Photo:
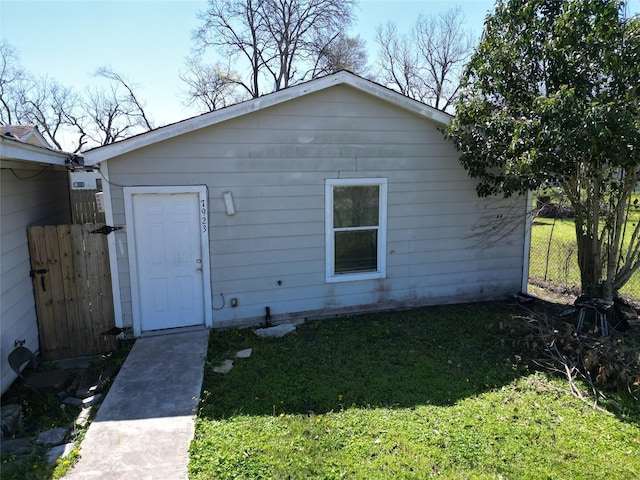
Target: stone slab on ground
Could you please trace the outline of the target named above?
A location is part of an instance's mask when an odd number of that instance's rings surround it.
[[[57,428],[41,432],[37,437],[37,443],[38,443],[50,446],[62,444],[69,430],[68,428],[64,427]]]
[[[73,397],[69,396],[66,396],[62,401],[62,403],[66,405],[77,406],[81,406],[83,401],[82,399],[74,396]]]
[[[235,355],[236,358],[248,358],[251,356],[252,350],[251,348],[248,348],[237,352]]]
[[[92,407],[86,407],[81,410],[77,417],[75,421],[75,425],[82,427],[86,426],[90,418],[92,411]]]
[[[67,444],[58,445],[48,450],[46,455],[48,464],[51,465],[55,465],[57,459],[62,458],[66,456],[73,451],[74,447],[74,443],[65,443]]]
[[[1,450],[1,454],[2,458],[14,455],[23,455],[30,454],[33,450],[33,438],[18,438],[16,439],[6,439],[2,441]]]
[[[295,330],[296,330],[296,326],[292,324],[287,323],[271,327],[263,328],[255,330],[255,334],[260,337],[270,337],[277,338],[282,337],[287,334]]]
[[[9,437],[20,429],[22,417],[22,407],[17,404],[8,404],[6,405],[2,405],[0,410],[2,437]]]
[[[98,393],[98,394],[93,395],[82,400],[82,407],[84,408],[92,406],[97,404],[101,402],[102,400],[102,394]]]
[[[213,368],[213,372],[215,373],[224,374],[228,373],[233,367],[233,361],[228,359],[222,362],[222,364],[217,366]]]

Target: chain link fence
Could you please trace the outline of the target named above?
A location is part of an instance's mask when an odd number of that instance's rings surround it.
[[[554,290],[558,292],[579,295],[580,291],[580,274],[577,258],[577,245],[573,220],[536,217],[532,226],[529,274],[529,283],[541,287]],[[630,297],[636,300],[640,300],[640,270],[635,272],[629,281],[620,291],[621,295]]]

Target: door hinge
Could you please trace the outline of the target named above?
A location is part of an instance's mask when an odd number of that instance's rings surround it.
[[[40,280],[42,291],[46,291],[46,284],[44,274],[48,273],[48,269],[37,269],[35,270],[30,270],[30,276],[35,279],[36,275],[40,275]]]
[[[41,275],[49,272],[48,271],[47,269],[38,269],[36,270],[30,270],[30,277],[33,278],[37,275]]]
[[[90,232],[90,233],[97,234],[102,234],[107,235],[112,232],[118,230],[120,230],[124,227],[120,226],[113,226],[105,225],[103,226]]]

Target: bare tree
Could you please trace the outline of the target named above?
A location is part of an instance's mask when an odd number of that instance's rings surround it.
[[[319,37],[332,39],[345,29],[352,21],[352,10],[356,3],[355,0],[265,0],[263,4],[265,20],[270,38],[275,40],[273,60],[266,62],[266,66],[274,81],[275,90],[279,90],[305,78],[306,72],[300,75],[297,69],[303,65],[319,51],[323,50],[327,45],[317,45],[316,41]]]
[[[78,98],[78,108],[66,110],[66,122],[74,128],[76,146],[74,151],[79,151],[87,146],[107,145],[124,139],[130,136],[153,129],[153,123],[146,112],[144,104],[135,93],[133,85],[123,75],[107,67],[100,67],[93,76],[108,80],[107,84],[87,88],[83,96]]]
[[[134,92],[132,85],[125,77],[111,69],[103,67],[96,72],[96,76],[108,80],[108,87],[88,89],[85,96],[46,76],[37,78],[24,70],[20,64],[16,49],[3,40],[0,44],[0,120],[8,124],[32,124],[37,126],[45,138],[56,148],[77,151],[90,144],[102,145],[122,139],[133,134],[152,129],[153,125],[145,111],[143,104]]]
[[[22,90],[24,82],[27,80],[28,76],[21,66],[17,50],[5,40],[1,40],[0,46],[0,120],[7,124],[12,124],[17,122],[17,114],[16,110],[18,103],[16,100],[19,91]]]
[[[72,141],[76,146],[72,148],[68,148],[66,149],[75,153],[82,151],[85,146],[90,142],[90,138],[87,132],[88,124],[86,120],[87,116],[79,105],[80,107],[71,112],[67,112],[66,116],[70,126],[73,130]],[[80,98],[80,102],[84,104],[86,100]]]
[[[204,12],[200,13],[199,17],[203,22],[199,29],[194,32],[193,36],[201,54],[209,47],[215,47],[223,58],[244,59],[248,65],[249,75],[249,81],[240,81],[239,84],[254,98],[260,96],[260,74],[264,67],[264,52],[267,48],[268,40],[262,14],[260,12],[261,0],[209,0],[208,9]]]
[[[130,84],[118,73],[105,67],[100,67],[96,72],[96,76],[110,80],[110,84],[105,87],[96,87],[87,89],[85,99],[82,105],[82,116],[77,118],[76,126],[83,140],[100,145],[106,145],[123,139],[135,134],[153,129],[153,126],[145,111],[142,103],[134,93]]]
[[[86,93],[86,99],[83,104],[84,117],[85,121],[80,126],[85,136],[92,142],[99,145],[106,145],[125,138],[131,134],[131,130],[138,126],[138,122],[130,121],[135,112],[128,103],[122,99],[116,88],[113,84],[108,88],[98,88],[88,89]]]
[[[452,106],[457,97],[463,68],[469,59],[473,49],[474,41],[472,34],[464,29],[464,15],[460,7],[446,11],[435,17],[419,16],[415,26],[414,35],[420,60],[423,83],[430,104],[437,108],[445,110]]]
[[[451,109],[458,95],[460,78],[462,71],[472,52],[474,41],[472,34],[464,29],[464,15],[459,6],[435,16],[420,15],[410,33],[402,35],[397,30],[397,26],[391,22],[376,29],[376,41],[379,46],[378,66],[379,70],[379,80],[386,85],[410,97],[424,102],[436,108],[443,110]]]
[[[210,112],[225,107],[230,104],[239,102],[242,98],[237,92],[237,88],[240,82],[238,74],[231,71],[230,67],[224,67],[220,64],[212,65],[204,65],[199,57],[189,57],[186,61],[187,71],[180,74],[180,78],[187,86],[185,104],[189,106],[195,106],[202,112]]]
[[[397,90],[401,93],[417,100],[424,101],[425,94],[418,87],[420,83],[419,76],[418,58],[409,35],[398,33],[397,24],[393,22],[389,22],[376,28],[376,41],[379,45],[378,60],[378,82]]]
[[[56,148],[62,149],[63,138],[72,125],[68,117],[76,109],[78,102],[78,96],[74,91],[64,86],[57,81],[48,77],[36,78],[22,68],[16,49],[3,40],[0,44],[0,120],[7,124],[13,124],[36,125],[47,141]]]
[[[142,104],[134,93],[130,84],[123,76],[111,69],[106,67],[100,67],[96,72],[96,76],[102,77],[106,79],[110,80],[116,84],[116,88],[121,87],[125,89],[126,93],[119,98],[120,102],[125,105],[129,115],[132,119],[131,123],[136,124],[148,130],[152,130],[153,126],[144,109],[144,105]]]
[[[317,53],[317,59],[313,74],[314,78],[339,71],[344,70],[363,76],[367,74],[367,54],[365,41],[358,36],[354,37],[349,37],[343,34],[339,34],[333,41],[318,41],[317,44],[325,46]]]
[[[74,124],[69,117],[75,116],[79,98],[76,92],[64,86],[57,81],[46,77],[42,77],[16,91],[18,104],[16,108],[18,123],[36,125],[45,138],[57,149],[63,149],[62,138]]]
[[[313,70],[317,56],[327,45],[318,45],[318,39],[327,39],[331,41],[352,22],[352,9],[358,0],[209,0],[208,9],[199,16],[203,22],[200,28],[194,32],[194,38],[201,54],[209,47],[214,47],[222,57],[244,60],[248,75],[248,81],[239,81],[240,85],[254,98],[260,96],[264,82],[270,83],[273,88],[266,91],[278,90],[305,79]]]
[[[82,96],[65,88],[54,82],[48,92],[49,105],[48,112],[56,114],[55,119],[63,122],[64,130],[73,132],[66,135],[75,144],[72,150],[78,152],[87,146],[106,145],[126,138],[132,135],[153,129],[153,124],[145,110],[143,103],[134,92],[132,84],[122,75],[108,67],[100,67],[93,76],[107,80],[107,84],[88,88]],[[46,132],[50,131],[46,118],[38,115],[36,92],[27,92],[24,102],[29,105],[34,122]]]

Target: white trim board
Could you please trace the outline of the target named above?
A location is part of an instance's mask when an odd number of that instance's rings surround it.
[[[386,252],[387,230],[387,212],[388,178],[354,178],[352,179],[325,179],[325,250],[326,260],[325,271],[325,281],[329,283],[368,280],[386,278]],[[377,228],[378,234],[377,257],[377,271],[370,271],[347,273],[334,273],[335,251],[333,213],[334,206],[333,197],[333,188],[337,186],[368,186],[374,185],[379,187],[379,222]]]
[[[198,186],[156,186],[134,187],[124,187],[123,190],[127,227],[126,231],[127,237],[131,286],[131,293],[134,335],[138,337],[142,334],[142,330],[139,291],[134,286],[138,284],[139,275],[137,270],[136,245],[134,226],[129,224],[133,219],[133,196],[137,194],[166,194],[197,193],[199,202],[202,206],[200,210],[203,228],[200,229],[201,241],[201,261],[204,303],[204,325],[209,328],[213,328],[211,289],[211,277],[209,243],[208,200],[206,185]]]

